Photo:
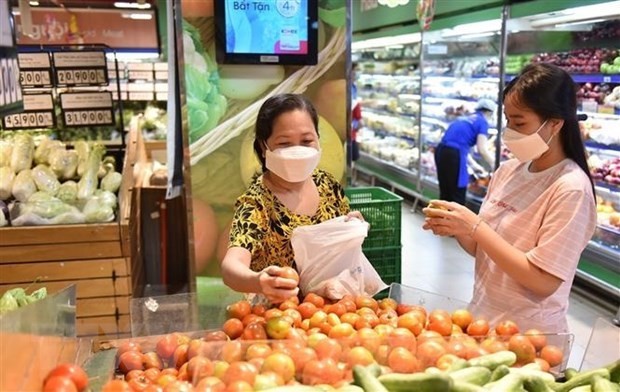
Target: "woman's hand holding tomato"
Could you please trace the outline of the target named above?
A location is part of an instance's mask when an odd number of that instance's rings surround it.
[[[470,235],[473,227],[480,219],[477,215],[466,207],[454,202],[450,202],[441,200],[434,200],[428,204],[433,206],[422,209],[426,217],[423,227],[424,230],[431,230],[435,235],[446,236],[455,236]]]
[[[299,277],[296,271],[290,267],[285,267],[271,266],[262,270],[258,276],[262,294],[266,296],[272,303],[280,303],[292,297],[296,297],[299,291],[298,285],[299,281]]]

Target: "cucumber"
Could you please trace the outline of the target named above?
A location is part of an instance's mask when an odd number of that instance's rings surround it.
[[[351,384],[340,387],[334,391],[339,392],[367,392],[362,387],[355,385]]]
[[[387,392],[387,390],[379,380],[371,372],[368,368],[358,365],[353,367],[353,376],[355,385],[361,387],[364,391],[369,392]]]
[[[587,384],[589,385],[585,385],[574,388],[569,391],[571,392],[592,392],[592,388],[591,385]]]
[[[375,362],[365,367],[370,373],[372,375],[375,377],[377,377],[381,375],[382,374],[382,370],[380,365],[379,365]]]
[[[592,392],[617,392],[620,390],[620,386],[618,384],[611,381],[605,378],[598,376],[594,376],[592,384]]]
[[[549,386],[542,378],[536,377],[530,377],[524,379],[524,388],[529,392],[554,392]]]
[[[447,371],[450,372],[460,370],[469,367],[468,361],[462,358],[458,358],[458,360],[455,360],[451,365]]]
[[[604,367],[610,372],[610,381],[617,383],[620,383],[620,359],[619,359],[614,362]]]
[[[551,373],[545,372],[538,370],[534,370],[522,368],[511,368],[509,372],[514,373],[521,375],[525,379],[530,380],[538,378],[542,380],[546,384],[550,386],[555,384],[555,378]]]
[[[568,368],[564,371],[564,375],[567,381],[569,380],[579,373],[576,369],[572,368]]]
[[[425,373],[430,374],[443,374],[444,372],[438,368],[433,366],[432,366],[425,369]]]
[[[477,366],[463,369],[449,373],[449,377],[455,382],[461,382],[473,384],[481,386],[484,385],[490,381],[492,372],[488,368],[484,367]]]
[[[413,391],[418,392],[428,392],[449,391],[452,384],[452,379],[444,374],[428,374],[424,373],[402,374],[393,373],[380,376],[378,379],[390,392],[409,392]]]
[[[609,370],[606,368],[602,368],[581,373],[575,376],[566,382],[564,383],[556,383],[551,387],[557,392],[567,392],[576,387],[592,383],[594,377],[599,376],[608,380],[610,376]]]
[[[508,374],[509,374],[509,367],[505,365],[500,365],[492,371],[490,382],[496,381],[502,378]]]
[[[486,367],[492,370],[503,364],[504,365],[510,366],[516,363],[516,354],[510,351],[506,350],[493,353],[470,359],[467,363],[471,366],[481,366]]]
[[[462,382],[454,381],[452,386],[450,390],[450,392],[483,392],[486,390],[482,387],[474,384]]]
[[[522,390],[524,381],[522,376],[518,374],[514,373],[510,373],[499,380],[492,383],[486,385],[485,388],[487,391],[494,392],[516,392]]]

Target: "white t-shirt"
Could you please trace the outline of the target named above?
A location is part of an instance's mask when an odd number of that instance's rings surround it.
[[[495,173],[489,186],[488,192],[479,214],[482,219],[508,242],[525,253],[529,261],[541,269],[561,279],[562,283],[552,295],[545,297],[537,295],[514,280],[499,267],[479,248],[476,254],[475,281],[472,305],[473,314],[488,318],[492,326],[501,320],[510,319],[518,323],[522,330],[536,328],[549,333],[568,332],[566,318],[569,294],[581,253],[591,238],[596,226],[596,208],[590,180],[574,161],[567,159],[542,172],[532,173],[528,169],[530,163],[521,163],[514,159],[506,162]]]

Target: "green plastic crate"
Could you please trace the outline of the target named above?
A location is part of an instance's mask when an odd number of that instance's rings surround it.
[[[344,191],[350,202],[351,210],[356,210],[361,212],[365,219],[370,225],[370,229],[368,235],[363,244],[363,250],[399,246],[401,246],[401,216],[402,198],[399,196],[383,188],[377,187],[361,187],[359,188],[348,188]]]
[[[363,250],[363,253],[373,266],[385,284],[389,285],[392,283],[401,283],[401,260],[402,246],[394,246],[394,247],[367,249]]]

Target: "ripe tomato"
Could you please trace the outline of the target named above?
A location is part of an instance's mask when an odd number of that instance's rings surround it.
[[[429,330],[438,332],[441,336],[447,336],[451,335],[452,331],[452,323],[451,316],[444,311],[443,312],[433,313],[430,314],[428,324],[426,328]]]
[[[252,384],[242,380],[235,380],[237,381],[233,381],[227,385],[226,392],[250,392],[254,391]]]
[[[466,330],[467,334],[471,336],[475,336],[479,337],[487,335],[489,331],[490,327],[488,321],[484,319],[476,319],[470,323]]]
[[[77,388],[73,381],[67,376],[54,376],[47,378],[44,384],[43,392],[78,392]]]
[[[523,335],[518,334],[512,336],[508,342],[508,346],[509,350],[514,352],[517,357],[517,363],[522,365],[528,363],[533,362],[536,356],[536,351],[533,344],[530,342],[529,338]],[[542,355],[541,358],[546,359]]]
[[[345,306],[346,310],[346,312],[350,313],[354,313],[357,311],[357,307],[354,300],[352,299],[348,299],[344,298],[337,302]]]
[[[168,334],[163,337],[157,342],[156,347],[156,352],[161,359],[167,359],[171,358],[179,344],[177,337],[173,334]]]
[[[139,351],[127,351],[121,355],[118,359],[118,368],[123,374],[127,374],[129,371],[137,369],[139,370],[143,370],[142,355]]]
[[[263,317],[266,310],[266,308],[265,306],[260,304],[257,304],[252,306],[252,314],[254,314],[258,316]]]
[[[214,366],[213,362],[208,359],[204,357],[193,357],[187,364],[187,370],[188,380],[194,384],[200,380],[206,377],[212,376],[214,373]]]
[[[227,336],[232,340],[239,338],[243,332],[244,328],[242,321],[236,318],[230,318],[224,322],[222,329]]]
[[[285,383],[293,379],[295,375],[295,364],[293,360],[290,356],[283,353],[276,352],[266,357],[264,362],[261,368],[261,372],[273,372],[281,376]]]
[[[561,364],[563,361],[563,354],[562,350],[558,347],[554,345],[546,345],[541,349],[540,354],[540,358],[544,360],[548,363],[550,367],[554,367]]]
[[[254,358],[266,358],[272,351],[271,347],[265,343],[254,343],[248,347],[244,358],[248,361]]]
[[[390,351],[390,349],[388,345],[380,345],[377,349],[375,354],[375,358],[378,363],[383,366],[387,366],[388,364],[388,358]]]
[[[144,377],[152,383],[156,381],[159,376],[161,372],[161,370],[156,368],[149,368],[144,371]]]
[[[391,309],[395,311],[396,311],[398,305],[397,301],[392,298],[385,298],[378,301],[379,309],[385,310],[386,309]]]
[[[267,339],[267,333],[265,328],[262,323],[258,322],[253,322],[245,327],[241,336],[240,339],[245,340],[263,340]]]
[[[356,365],[360,365],[365,366],[369,365],[375,362],[373,355],[369,350],[363,347],[359,346],[358,347],[354,347],[350,349],[346,356],[346,361],[350,368]]]
[[[149,382],[146,378],[142,377],[143,378],[134,378],[130,380],[127,380],[127,382],[132,390],[132,391],[137,392],[141,392],[146,390],[146,389],[150,384],[150,380]]]
[[[291,357],[293,360],[297,374],[301,375],[305,366],[309,361],[318,359],[316,352],[311,348],[305,347],[298,350],[291,352]]]
[[[228,341],[222,346],[221,359],[229,364],[234,362],[241,361],[245,354],[245,351],[240,341]]]
[[[302,373],[302,383],[306,385],[316,385],[325,384],[332,385],[338,382],[343,377],[343,373],[341,369],[339,369],[336,362],[332,360],[310,360],[305,366]]]
[[[403,347],[415,354],[416,350],[416,338],[414,334],[409,330],[405,328],[395,328],[388,337],[388,344],[390,348]]]
[[[519,328],[517,324],[514,322],[510,320],[504,320],[499,323],[495,328],[497,335],[507,337],[514,335],[519,332]]]
[[[453,312],[451,316],[452,322],[460,327],[464,332],[468,326],[473,320],[473,317],[470,311],[466,309],[458,309]]]
[[[421,370],[419,361],[413,353],[403,347],[397,347],[392,349],[388,355],[387,364],[394,372],[399,373],[411,373],[416,372]]]
[[[337,361],[340,359],[342,352],[342,348],[339,342],[333,339],[326,338],[322,340],[317,343],[315,350],[319,359],[325,359],[330,358]]]
[[[128,381],[139,378],[144,378],[144,372],[143,370],[139,370],[135,369],[137,370],[132,370],[128,372],[125,376],[125,380]]]
[[[423,327],[424,327],[419,318],[419,316],[412,312],[409,312],[397,317],[397,326],[401,328],[405,328],[412,332],[414,335],[418,336],[422,331]]]
[[[206,333],[204,339],[204,341],[208,342],[211,341],[225,341],[229,339],[227,335],[224,331],[220,330],[216,331],[211,331]]]
[[[304,298],[303,302],[309,302],[313,304],[319,309],[323,308],[325,304],[325,299],[317,294],[315,293],[308,293]]]
[[[266,321],[274,317],[281,317],[285,314],[280,309],[276,308],[271,308],[267,310],[266,309],[264,316],[263,316]]]
[[[422,344],[427,341],[433,341],[431,340],[437,341],[441,343],[445,343],[445,338],[437,332],[428,330],[423,330],[417,337],[417,341],[418,345]]]
[[[355,297],[355,302],[356,306],[358,309],[363,308],[369,308],[375,312],[378,310],[378,305],[377,301],[373,298],[369,296],[365,295],[359,295]]]
[[[436,367],[440,369],[440,370],[447,371],[454,363],[460,359],[460,357],[456,355],[448,353],[443,355],[439,357],[436,363]]]
[[[88,382],[88,377],[86,373],[80,366],[73,364],[61,364],[57,366],[46,376],[46,380],[57,376],[66,377],[70,379],[76,387],[78,391],[82,391],[87,388]]]
[[[536,363],[540,366],[541,370],[545,372],[549,372],[551,366],[550,365],[547,361],[541,358],[535,358],[535,363]]]
[[[226,390],[226,386],[219,378],[215,377],[206,377],[197,384],[195,388],[195,392],[223,392]]]
[[[431,340],[419,345],[418,344],[416,356],[420,361],[423,369],[432,366],[436,366],[436,362],[442,355],[446,354],[446,349],[443,344],[436,340]]]
[[[188,348],[189,348],[188,344],[182,344],[178,346],[173,355],[171,365],[172,366],[177,367],[175,368],[180,369],[182,365],[186,363],[188,360]]]
[[[129,384],[122,380],[116,379],[108,382],[103,386],[102,391],[103,392],[132,392],[132,390]]]
[[[312,315],[318,311],[318,309],[313,303],[309,302],[302,302],[297,308],[297,310],[300,314],[303,320],[308,319],[312,317]]]
[[[540,330],[534,329],[528,329],[530,330],[525,331],[524,335],[528,337],[534,346],[535,347],[536,351],[540,351],[547,343],[547,341],[546,337]]]
[[[229,318],[236,318],[242,320],[246,316],[251,313],[252,309],[250,303],[245,300],[241,300],[227,306],[227,312]]]
[[[299,276],[297,272],[294,268],[290,267],[286,266],[288,267],[281,267],[279,271],[278,272],[278,276],[284,278],[294,280],[298,283],[299,281]]]
[[[255,378],[258,373],[258,371],[255,366],[248,362],[238,361],[230,364],[228,368],[225,372],[222,379],[223,382],[228,385],[235,381],[244,381],[250,385],[250,386],[254,384]]]
[[[287,310],[288,309],[295,309],[297,308],[297,304],[290,300],[286,300],[281,303],[280,304],[278,308],[283,311]]]
[[[157,369],[161,370],[163,367],[163,363],[161,359],[157,354],[156,352],[148,352],[142,354],[142,361],[144,369],[156,368]]]
[[[141,349],[140,344],[134,341],[127,341],[123,343],[117,348],[117,357],[120,357],[124,352],[131,351],[137,351],[141,352]]]

